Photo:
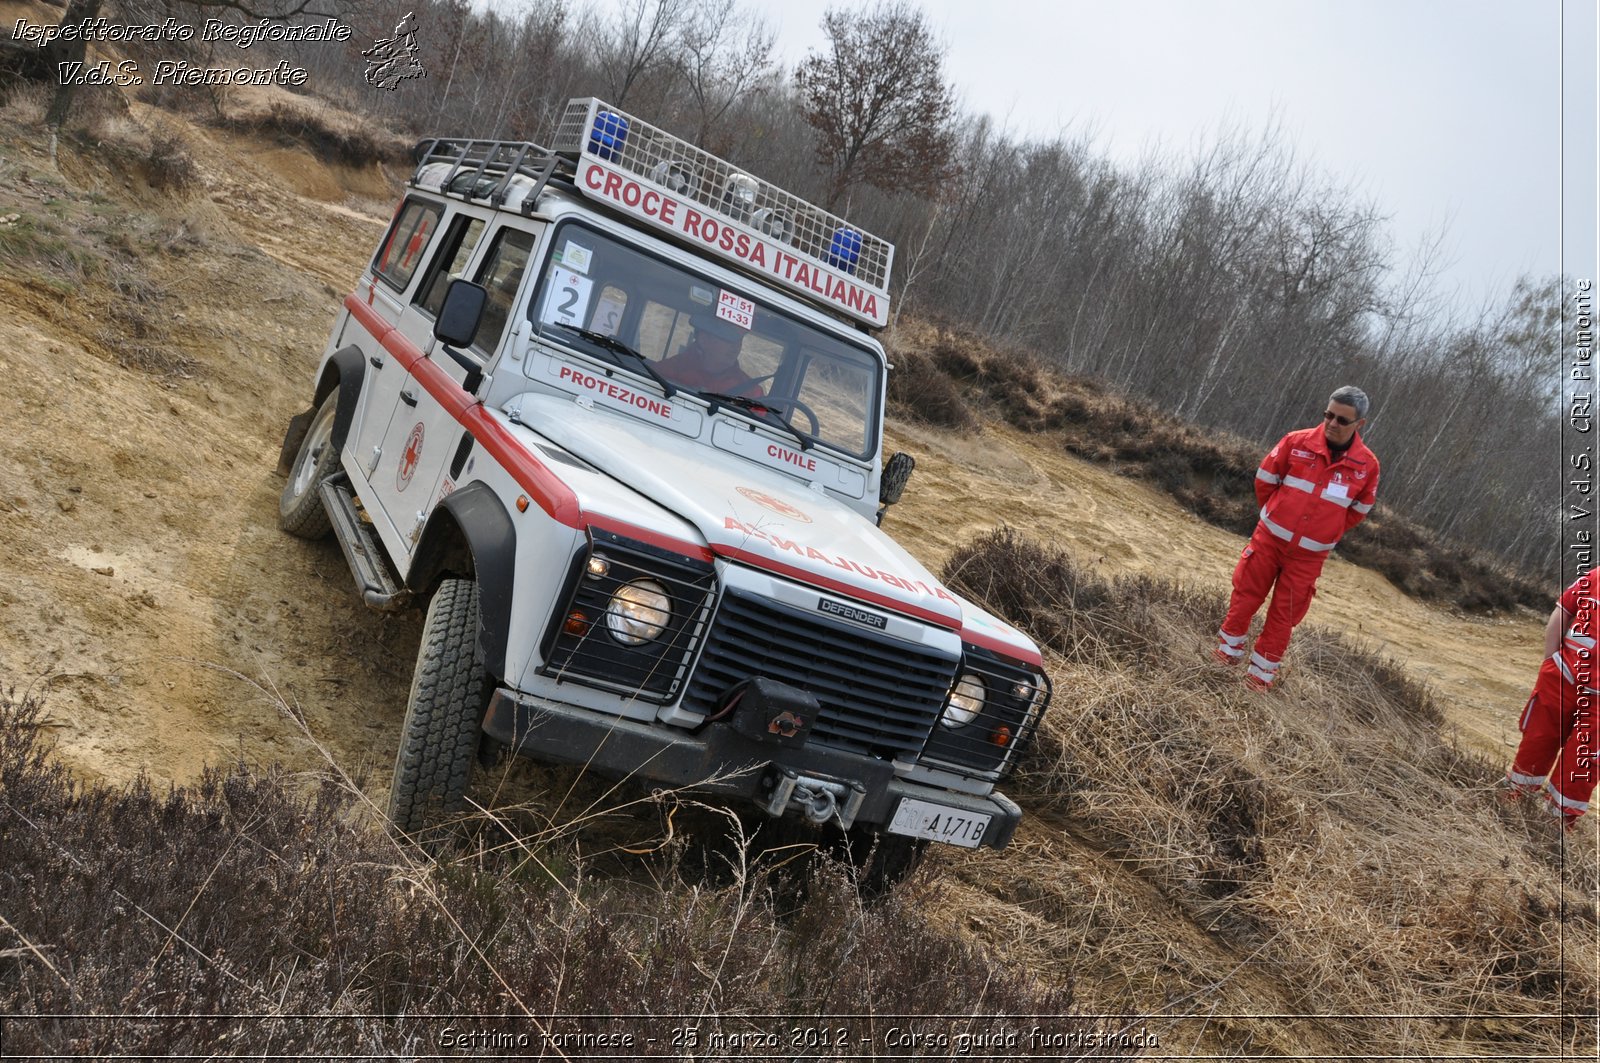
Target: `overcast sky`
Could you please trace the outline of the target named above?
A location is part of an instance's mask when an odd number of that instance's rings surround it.
[[[1402,260],[1430,233],[1448,223],[1441,288],[1475,308],[1485,300],[1500,301],[1519,274],[1595,277],[1595,175],[1596,22],[1594,0],[1085,0],[921,0],[948,49],[945,68],[968,113],[987,113],[1016,134],[1044,138],[1089,132],[1112,158],[1133,163],[1151,148],[1188,153],[1227,124],[1259,133],[1275,120],[1299,159],[1379,205]],[[789,68],[825,41],[819,23],[827,4],[808,0],[744,0],[779,30],[779,58]]]

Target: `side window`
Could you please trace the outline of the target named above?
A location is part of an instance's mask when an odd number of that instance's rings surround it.
[[[520,285],[532,251],[535,239],[534,234],[521,230],[507,228],[500,230],[476,280],[487,289],[488,299],[481,324],[472,347],[489,354],[498,346],[512,311],[517,290]]]
[[[419,266],[428,243],[433,235],[441,212],[439,207],[428,203],[413,201],[407,203],[399,213],[376,257],[374,264],[374,273],[397,291],[405,289]]]
[[[450,281],[463,276],[468,261],[475,250],[486,224],[480,219],[458,216],[451,224],[416,295],[415,302],[427,314],[436,318],[442,307]]]

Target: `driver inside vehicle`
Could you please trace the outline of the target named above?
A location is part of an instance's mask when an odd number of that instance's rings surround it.
[[[739,358],[744,331],[736,325],[708,313],[695,315],[692,321],[694,333],[690,341],[676,354],[661,361],[657,367],[661,374],[675,383],[701,391],[714,392],[751,398],[763,398],[765,389],[740,367]]]

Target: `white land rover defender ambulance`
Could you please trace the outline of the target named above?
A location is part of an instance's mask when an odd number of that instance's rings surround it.
[[[1034,643],[949,590],[879,529],[880,506],[896,501],[912,463],[880,456],[887,359],[866,329],[886,324],[892,246],[599,100],[568,104],[552,146],[472,140],[424,141],[403,202],[339,318],[317,370],[312,408],[293,419],[282,450],[281,527],[307,539],[335,532],[367,604],[382,610],[428,605],[388,808],[398,828],[419,832],[460,812],[481,747],[574,764],[610,776],[692,789],[916,852],[928,841],[1004,847],[1021,813],[997,788],[1048,703],[1048,683]]]

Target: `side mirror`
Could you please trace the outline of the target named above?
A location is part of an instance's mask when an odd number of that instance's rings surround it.
[[[885,506],[899,503],[915,466],[915,459],[909,454],[902,452],[895,452],[884,465],[880,481],[880,502]]]
[[[459,278],[451,281],[442,307],[436,320],[433,332],[434,336],[448,346],[457,347],[469,346],[476,336],[487,301],[487,292],[484,286]]]

